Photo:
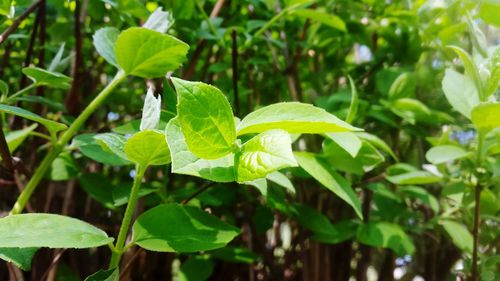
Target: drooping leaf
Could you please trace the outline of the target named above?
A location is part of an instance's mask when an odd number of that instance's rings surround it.
[[[177,106],[178,116],[181,128],[190,151],[199,158],[210,159],[216,159],[227,155],[232,152],[236,138],[234,119],[230,105],[227,99],[220,90],[210,85],[199,82],[192,82],[183,80],[176,78],[171,78],[178,95],[178,102]]]
[[[209,252],[212,257],[225,261],[233,263],[252,263],[260,259],[258,255],[250,251],[249,249],[241,247],[235,247],[228,246]]]
[[[264,178],[268,174],[283,168],[297,166],[297,163],[292,152],[290,135],[285,130],[269,130],[254,137],[243,145],[236,157],[237,177],[238,182],[245,182],[254,180],[260,178]]]
[[[317,21],[323,24],[336,29],[343,31],[347,31],[345,23],[341,18],[333,14],[312,9],[297,9],[292,11],[294,15],[301,17],[310,19],[313,21]]]
[[[214,262],[206,257],[200,256],[197,256],[190,258],[181,265],[179,275],[179,281],[204,281],[209,279],[212,274],[214,267]]]
[[[184,60],[188,49],[188,45],[177,39],[168,35],[145,28],[133,27],[122,32],[118,37],[115,46],[116,59],[119,66],[128,74],[146,78],[151,78],[164,76],[167,72],[177,69]]]
[[[115,45],[120,32],[119,30],[113,27],[105,27],[96,31],[93,37],[93,42],[94,46],[99,54],[109,63],[113,65],[118,68],[119,66],[116,59],[115,50]]]
[[[361,175],[372,170],[384,161],[384,156],[372,145],[369,142],[363,141],[360,149],[356,156],[357,157],[352,157],[348,152],[337,143],[329,139],[325,139],[323,143],[323,154],[328,162],[334,169],[345,172]]]
[[[296,192],[295,188],[290,180],[287,176],[282,173],[278,171],[276,171],[271,173],[267,174],[266,179],[275,183],[285,188],[290,194],[294,195]]]
[[[118,268],[114,268],[105,270],[102,269],[100,270],[87,277],[84,281],[118,281],[119,279],[119,272]]]
[[[327,133],[326,135],[341,147],[353,157],[356,157],[358,153],[362,146],[362,143],[360,139],[356,134],[349,132],[344,132],[340,133]]]
[[[482,103],[474,107],[471,115],[472,121],[476,127],[480,130],[486,131],[486,132],[496,128],[500,126],[500,102],[493,102],[489,103]]]
[[[0,247],[15,247],[26,248],[37,247],[60,248],[89,248],[103,246],[113,241],[113,239],[108,237],[105,232],[83,221],[74,218],[53,214],[31,213],[27,214],[11,215],[0,219]]]
[[[22,72],[27,76],[38,86],[45,86],[53,88],[64,89],[69,89],[71,86],[71,78],[67,76],[57,72],[53,72],[49,71],[36,67],[27,67],[23,68]]]
[[[454,221],[450,220],[440,220],[439,223],[443,227],[446,232],[451,238],[454,244],[460,249],[468,253],[472,253],[473,243],[473,238],[471,234],[464,225]]]
[[[466,76],[470,77],[474,83],[478,96],[479,100],[484,101],[487,99],[484,95],[484,87],[477,67],[472,58],[466,51],[459,47],[455,46],[447,46],[450,48],[460,57],[464,66]]]
[[[400,186],[402,187],[398,187],[397,191],[405,197],[414,198],[419,200],[423,203],[427,205],[433,210],[434,214],[437,214],[439,210],[439,203],[435,196],[434,196],[429,192],[423,188],[418,186]]]
[[[190,252],[205,251],[223,247],[239,234],[239,229],[220,220],[216,217],[193,206],[184,206],[176,204],[164,204],[153,208],[142,214],[136,221],[133,226],[133,241],[141,247],[151,251],[168,252]]]
[[[413,171],[409,172],[396,175],[386,176],[386,179],[392,183],[402,185],[428,184],[440,182],[442,178],[429,172],[423,171]]]
[[[162,132],[154,130],[144,130],[134,135],[126,142],[124,150],[128,159],[144,167],[151,165],[162,165],[170,163],[170,152],[166,141],[165,136]]]
[[[37,122],[41,124],[46,127],[48,131],[52,134],[56,133],[67,128],[67,126],[61,123],[46,119],[36,114],[22,108],[3,104],[0,104],[0,111],[22,117],[23,118]]]
[[[112,133],[104,133],[100,134],[97,134],[93,136],[96,142],[101,145],[102,148],[109,152],[110,152],[123,159],[124,161],[129,162],[124,150],[127,139],[123,136],[118,134]]]
[[[166,130],[166,135],[168,144],[171,152],[172,162],[172,172],[174,173],[190,175],[199,177],[213,181],[220,182],[231,182],[236,180],[234,165],[234,154],[230,154],[218,159],[210,160],[202,159],[196,156],[189,150],[184,136],[182,132],[178,118],[177,117],[169,121]]]
[[[470,78],[459,73],[454,70],[450,69],[446,69],[444,77],[442,83],[442,88],[448,101],[452,106],[456,110],[466,117],[470,119],[472,109],[479,103],[479,97],[477,91],[473,82]]]
[[[370,222],[363,225],[359,228],[357,235],[357,240],[361,243],[376,247],[390,248],[399,255],[412,254],[415,252],[415,247],[411,239],[403,230],[399,225],[386,222]]]
[[[161,98],[160,94],[156,99],[153,92],[153,88],[150,87],[147,92],[144,103],[143,108],[141,121],[140,126],[140,130],[152,129],[152,130],[156,129],[158,125],[160,120],[161,106]]]
[[[425,156],[428,161],[433,164],[440,164],[459,159],[466,157],[469,153],[459,146],[453,145],[441,145],[433,147],[427,152]]]
[[[238,124],[237,134],[242,135],[250,133],[260,133],[272,129],[282,129],[291,133],[319,133],[340,132],[359,131],[360,129],[354,127],[339,119],[333,115],[320,108],[315,107],[309,104],[294,102],[285,102],[283,103],[278,103],[264,107],[249,114]]]
[[[5,139],[7,143],[9,150],[11,153],[15,151],[24,141],[29,135],[38,125],[36,124],[32,124],[32,125],[23,129],[15,131],[12,131],[5,134]],[[0,156],[0,161],[2,158],[0,154]]]
[[[390,147],[381,139],[377,136],[369,133],[363,132],[356,132],[355,134],[360,138],[368,142],[377,148],[385,152],[390,155],[393,159],[398,160],[398,159]]]
[[[347,123],[351,123],[353,121],[357,114],[359,105],[359,101],[358,94],[355,83],[350,75],[348,77],[351,89],[351,100],[348,112],[345,120]]]
[[[111,139],[107,137],[103,138],[99,140],[94,138],[95,134],[82,134],[74,137],[70,146],[72,148],[78,148],[82,154],[98,162],[105,164],[114,166],[129,165],[132,163],[128,160],[123,158],[115,154],[108,145],[116,147],[109,142]]]
[[[31,268],[32,259],[35,254],[39,248],[33,247],[35,248],[0,248],[0,259],[4,260],[13,264],[25,271],[29,271]]]
[[[349,183],[336,172],[334,171],[316,155],[310,153],[300,152],[295,152],[294,154],[297,161],[304,170],[323,185],[334,193],[351,206],[359,217],[362,218],[361,205],[359,200]]]

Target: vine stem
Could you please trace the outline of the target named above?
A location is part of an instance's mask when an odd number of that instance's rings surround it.
[[[479,240],[480,218],[480,199],[481,191],[482,187],[480,183],[480,179],[478,179],[478,182],[475,186],[475,196],[474,219],[473,228],[472,232],[473,238],[472,266],[471,275],[471,281],[478,281],[480,276],[478,268],[478,254]],[[478,130],[478,142],[476,160],[477,169],[481,167],[483,158],[482,155],[483,155],[482,151],[484,146],[485,132]]]
[[[110,269],[118,267],[121,257],[123,253],[126,239],[130,226],[133,214],[135,210],[137,204],[140,186],[146,170],[146,168],[136,164],[136,173],[126,209],[122,222],[117,240],[112,255],[109,266]]]
[[[44,158],[17,199],[17,200],[9,214],[12,215],[21,213],[29,200],[32,194],[53,162],[62,151],[64,147],[79,130],[90,116],[104,101],[112,91],[121,81],[125,79],[126,74],[120,69],[113,79],[92,101],[75,120],[67,130],[63,133],[61,137],[52,147],[48,153]]]

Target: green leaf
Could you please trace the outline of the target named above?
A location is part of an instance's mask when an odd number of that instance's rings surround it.
[[[271,173],[267,174],[266,179],[275,183],[285,188],[290,194],[295,195],[296,191],[295,188],[289,178],[281,172],[276,171]]]
[[[480,75],[476,65],[471,57],[466,51],[459,47],[455,46],[448,46],[448,48],[452,49],[461,59],[465,69],[466,76],[470,77],[474,83],[478,96],[479,100],[483,101],[487,100],[484,94],[484,89]]]
[[[402,98],[410,98],[414,96],[417,82],[415,76],[410,73],[403,73],[397,77],[395,81],[392,84],[389,90],[388,97],[392,100],[396,100]]]
[[[482,130],[487,132],[500,126],[500,102],[492,102],[488,103],[482,103],[473,108],[471,116],[473,122],[477,129]]]
[[[363,225],[358,229],[357,240],[362,243],[370,246],[387,248],[391,249],[399,255],[412,254],[415,252],[415,247],[411,239],[403,230],[399,225],[386,222],[370,222]]]
[[[402,187],[398,187],[397,192],[403,195],[403,197],[415,198],[419,200],[430,207],[433,211],[436,215],[439,211],[439,203],[437,199],[429,192],[423,188],[422,187],[414,186],[400,186]]]
[[[418,100],[409,98],[401,98],[391,102],[388,106],[392,112],[409,122],[409,123],[414,124],[418,121],[422,121],[427,119],[431,116],[431,112],[429,108],[423,103]]]
[[[236,263],[252,263],[260,259],[258,255],[246,248],[226,246],[227,247],[221,248],[208,253],[213,257],[227,262]]]
[[[363,217],[361,210],[361,205],[359,200],[349,183],[336,172],[334,171],[318,157],[312,153],[296,152],[294,154],[297,161],[304,170],[323,185],[334,193],[351,206],[352,206],[359,218]]]
[[[128,202],[130,195],[132,187],[132,182],[121,181],[118,185],[113,187],[112,192],[112,200],[113,208],[119,206],[126,205]],[[151,187],[149,186],[144,186],[142,184],[138,194],[138,198],[141,198],[145,196],[158,191],[158,188]],[[108,188],[109,190],[109,185]]]
[[[164,11],[163,12],[162,7],[158,7],[148,18],[146,22],[144,23],[143,27],[152,30],[162,33],[166,33],[171,26],[173,25],[174,21],[174,19],[172,13],[168,11]]]
[[[25,271],[29,271],[31,269],[31,265],[32,259],[35,254],[39,248],[0,248],[0,259],[2,259],[13,264],[21,269]]]
[[[196,256],[190,258],[183,263],[180,268],[179,277],[179,281],[204,281],[209,279],[212,274],[214,267],[214,262],[206,257],[200,256]]]
[[[7,96],[8,96],[9,92],[9,87],[7,83],[2,80],[0,80],[0,94]]]
[[[239,234],[239,229],[220,220],[216,217],[193,206],[184,206],[176,204],[164,204],[153,208],[142,214],[136,221],[133,226],[133,241],[141,247],[151,251],[170,252],[190,252],[205,251],[223,247]]]
[[[82,154],[98,162],[109,165],[115,166],[128,165],[132,163],[125,159],[118,156],[109,149],[108,144],[104,143],[104,139],[108,140],[108,138],[101,138],[101,140],[94,139],[95,134],[82,134],[74,137],[70,146],[72,148],[78,148]],[[107,147],[106,149],[102,147]]]
[[[427,152],[425,156],[428,161],[433,164],[440,164],[459,159],[466,157],[469,153],[459,146],[453,145],[441,145],[433,147]]]
[[[5,134],[5,139],[7,143],[9,150],[11,153],[15,151],[24,141],[29,135],[38,125],[36,124],[32,124],[32,125],[21,130],[13,131],[9,132]],[[0,161],[2,158],[0,154],[0,156]]]
[[[82,174],[79,178],[80,187],[92,198],[106,207],[110,209],[115,209],[114,200],[112,195],[113,189],[113,185],[109,177],[106,176],[99,173],[89,173],[87,174]]]
[[[319,133],[340,132],[359,131],[360,129],[354,127],[339,119],[333,115],[320,108],[315,107],[310,104],[295,102],[285,102],[270,105],[255,111],[246,116],[238,125],[237,131],[238,135],[242,135],[252,133],[260,133],[272,129],[282,129],[291,133]]]
[[[141,121],[140,126],[140,130],[152,129],[156,129],[158,125],[160,120],[161,108],[161,98],[160,94],[157,99],[154,95],[152,86],[150,87],[147,92],[144,103]]]
[[[481,5],[480,6],[478,15],[483,19],[486,23],[494,25],[497,27],[500,27],[500,17],[497,16],[500,14],[500,2],[488,1],[482,1]]]
[[[351,123],[353,121],[357,114],[359,105],[358,93],[354,82],[350,75],[348,78],[350,83],[351,91],[351,100],[349,109],[345,120],[347,123]]]
[[[490,76],[486,85],[485,90],[485,95],[487,98],[494,94],[497,89],[500,85],[500,46],[497,46],[490,58],[489,63]]]
[[[336,143],[353,157],[356,157],[358,153],[362,146],[362,142],[359,137],[355,134],[350,132],[344,132],[340,133],[327,133],[326,135]]]
[[[126,142],[124,151],[128,159],[144,167],[152,165],[162,165],[170,163],[170,153],[165,136],[162,132],[153,130],[146,130],[135,134]]]
[[[192,82],[175,78],[171,78],[178,95],[178,102],[177,106],[178,116],[181,128],[190,151],[199,158],[210,159],[216,159],[224,156],[232,152],[236,138],[235,125],[231,107],[227,99],[221,91],[213,86],[198,82]]]
[[[332,168],[341,171],[361,175],[372,170],[385,160],[384,156],[372,145],[369,142],[363,141],[360,149],[356,157],[352,157],[348,152],[335,142],[334,142],[329,139],[325,139],[323,146],[323,154]]]
[[[355,134],[360,138],[368,142],[377,148],[385,152],[390,155],[393,159],[398,160],[398,159],[390,147],[381,139],[377,136],[369,133],[361,132],[356,132]]]
[[[440,220],[439,223],[444,229],[451,238],[453,243],[460,249],[468,253],[472,253],[473,243],[473,238],[471,234],[464,225],[454,221],[448,220]]]
[[[76,163],[69,152],[62,152],[52,163],[48,174],[49,178],[54,181],[64,181],[75,178],[78,174],[79,170]]]
[[[292,152],[290,135],[285,130],[269,130],[254,137],[242,146],[239,153],[236,155],[237,179],[238,182],[245,182],[260,178],[264,178],[268,174],[283,168],[298,166]]]
[[[72,79],[67,76],[57,72],[52,72],[36,67],[27,67],[22,69],[22,72],[27,76],[33,81],[35,85],[40,86],[45,86],[53,88],[62,89],[68,89],[71,87],[71,83]]]
[[[109,63],[118,68],[119,67],[116,59],[115,50],[115,45],[120,32],[119,30],[113,27],[105,27],[96,31],[93,36],[93,43],[98,53]]]
[[[232,182],[236,180],[234,165],[234,154],[230,154],[221,158],[212,160],[201,159],[193,154],[189,149],[184,136],[182,133],[178,117],[171,119],[167,126],[166,131],[167,141],[171,152],[172,160],[172,173],[191,175],[218,182]]]
[[[336,244],[352,239],[356,235],[359,223],[358,221],[352,220],[344,220],[334,224],[325,231],[319,233],[315,233],[311,238],[322,243],[331,244]]]
[[[315,233],[326,233],[333,232],[334,228],[332,224],[329,219],[325,215],[313,208],[309,206],[297,203],[293,205],[293,214],[298,223],[307,229]]]
[[[0,104],[0,111],[22,117],[23,118],[37,122],[41,124],[47,128],[47,129],[52,135],[58,132],[67,128],[67,126],[61,123],[46,119],[36,114],[19,107],[11,106],[3,104]]]
[[[77,248],[77,249],[98,247],[108,244],[114,240],[108,237],[105,232],[83,221],[74,218],[52,214],[31,213],[29,214],[11,215],[0,219],[0,247],[18,247],[22,248],[35,247],[62,248]]]
[[[293,11],[293,15],[297,15],[297,16],[310,19],[314,21],[317,21],[323,24],[328,26],[345,32],[346,31],[346,26],[343,20],[339,17],[330,13],[318,11],[313,9],[298,9]]]
[[[400,185],[405,185],[426,184],[430,184],[440,182],[442,178],[431,173],[424,171],[412,171],[410,172],[404,173],[396,175],[390,176],[386,176],[386,179],[392,183]]]
[[[104,270],[102,269],[100,270],[87,277],[84,281],[119,281],[119,272],[118,268],[113,268],[111,269]]]
[[[459,73],[451,69],[446,69],[444,77],[442,83],[442,88],[448,101],[452,106],[456,110],[466,117],[470,119],[472,108],[479,104],[479,97],[477,91],[473,82],[470,78]]]
[[[108,152],[110,152],[119,157],[125,161],[130,163],[125,153],[125,146],[127,139],[123,136],[118,134],[112,133],[104,133],[102,134],[97,134],[93,136],[96,143],[100,144],[102,148]]]
[[[151,30],[145,28],[133,27],[124,31],[119,35],[115,45],[115,52],[118,65],[128,74],[146,78],[162,77],[169,71],[176,70],[185,59],[189,46],[176,38]]]

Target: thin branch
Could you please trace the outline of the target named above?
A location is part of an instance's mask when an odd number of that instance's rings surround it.
[[[40,279],[40,281],[42,281],[46,279],[48,275],[52,268],[57,264],[60,259],[62,255],[66,250],[67,249],[63,249],[61,250],[57,250],[55,251],[59,251],[55,256],[52,261],[48,268],[46,269],[44,273]]]
[[[121,280],[129,270],[130,270],[131,266],[144,250],[143,248],[138,248],[134,254],[127,263],[121,270],[119,278]]]
[[[478,183],[475,187],[475,197],[474,218],[474,222],[472,234],[473,236],[473,244],[472,263],[471,281],[478,281],[480,277],[478,266],[478,255],[479,237],[480,215],[480,201],[481,189],[483,188]]]
[[[16,31],[20,24],[34,11],[43,0],[39,0],[35,2],[29,7],[17,18],[13,21],[12,25],[7,28],[0,36],[0,44],[2,44],[12,33]]]
[[[206,184],[181,202],[182,205],[185,205],[200,194],[202,193],[215,184],[215,182],[210,182]]]
[[[238,52],[237,37],[237,33],[236,29],[233,29],[231,34],[232,38],[232,59],[233,87],[234,103],[236,116],[240,116],[240,103],[238,89],[238,82],[239,78],[238,65],[237,60],[238,62]]]

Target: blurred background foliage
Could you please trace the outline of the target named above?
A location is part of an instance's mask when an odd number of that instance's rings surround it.
[[[146,252],[133,247],[125,256],[122,280],[423,280],[434,281],[464,279],[470,270],[474,198],[473,187],[464,178],[474,167],[471,161],[451,161],[434,165],[425,156],[432,146],[450,144],[467,149],[475,147],[473,127],[449,105],[440,85],[447,67],[462,68],[461,63],[446,45],[455,45],[477,54],[478,46],[496,46],[500,44],[500,2],[493,0],[385,0],[321,0],[315,1],[293,0],[173,0],[153,1],[131,0],[0,0],[1,30],[6,30],[31,4],[38,6],[1,45],[0,52],[0,78],[14,92],[31,84],[21,69],[28,66],[50,67],[73,78],[69,89],[37,88],[31,97],[18,101],[19,105],[48,118],[70,123],[116,71],[93,49],[92,36],[98,28],[110,26],[121,30],[142,24],[157,6],[171,12],[175,22],[169,32],[191,46],[187,61],[173,76],[214,84],[226,94],[239,118],[262,106],[283,101],[298,101],[315,104],[345,120],[351,100],[350,75],[359,97],[359,108],[352,124],[365,130],[359,144],[343,143],[319,136],[297,136],[296,149],[313,151],[332,174],[341,174],[356,191],[361,201],[364,220],[358,218],[350,207],[300,168],[283,170],[284,177],[270,179],[266,187],[257,188],[232,184],[215,184],[191,201],[241,228],[243,233],[226,248],[210,252],[182,255]],[[119,88],[91,118],[83,132],[54,163],[46,181],[30,202],[29,211],[59,213],[83,219],[113,234],[117,232],[132,180],[129,171],[87,135],[110,130],[127,134],[137,131],[146,87],[153,84],[164,99],[162,123],[175,116],[175,93],[166,79],[147,80],[134,78]],[[500,186],[499,131],[490,140],[495,151],[488,159],[489,183],[481,195],[480,253],[482,280],[499,280],[498,225]],[[99,269],[109,259],[107,250],[42,250],[35,255],[31,271],[23,274],[26,280],[80,280]],[[202,179],[169,173],[169,166],[149,170],[139,206],[141,211],[160,202],[182,201],[207,183]],[[41,127],[24,130],[13,153],[32,171],[47,148],[36,132],[44,132]],[[0,195],[0,209],[7,212],[17,197],[16,178],[2,168]],[[3,116],[3,128],[11,140],[30,124],[20,119]],[[0,279],[6,281],[14,269],[1,262]]]

